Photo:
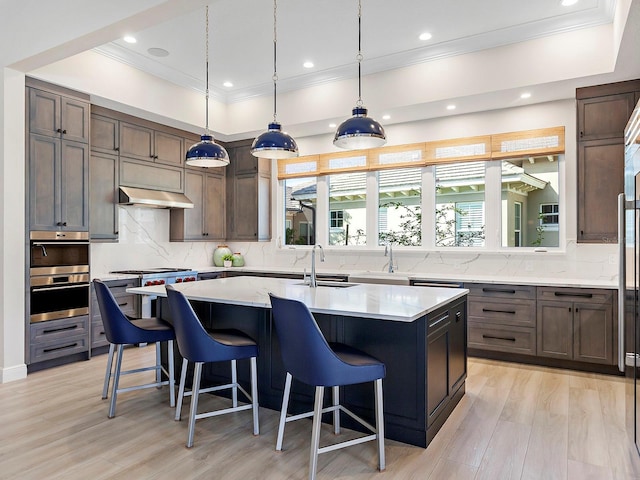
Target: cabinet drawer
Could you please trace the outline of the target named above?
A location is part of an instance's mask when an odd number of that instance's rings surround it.
[[[62,338],[54,340],[50,342],[42,343],[32,343],[30,347],[30,357],[31,363],[35,363],[74,354],[88,351],[87,336],[71,336],[67,338]]]
[[[538,287],[537,295],[539,300],[545,300],[564,301],[571,302],[578,301],[582,303],[611,303],[613,300],[614,290],[594,289],[557,287]]]
[[[91,327],[92,331],[91,342],[91,348],[94,348],[109,344],[109,343],[104,332],[104,328],[101,321],[93,323]]]
[[[530,355],[535,355],[536,351],[536,340],[535,329],[526,327],[495,325],[469,321],[468,324],[468,347],[478,349],[509,352]]]
[[[30,327],[30,344],[42,344],[67,339],[71,337],[87,336],[88,322],[88,316],[81,316],[32,324]]]
[[[536,286],[518,285],[496,284],[487,284],[465,283],[463,287],[469,289],[469,296],[481,296],[484,298],[491,297],[518,299],[527,299],[534,300],[536,297]]]
[[[479,321],[486,323],[516,326],[535,327],[536,321],[536,304],[534,300],[488,299],[476,297],[469,297],[468,301],[469,321]]]

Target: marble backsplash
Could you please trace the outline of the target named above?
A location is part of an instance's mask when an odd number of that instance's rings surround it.
[[[411,274],[420,273],[463,278],[483,277],[491,276],[504,282],[517,276],[529,279],[544,278],[566,279],[569,285],[580,279],[614,286],[618,275],[617,244],[578,244],[574,241],[568,241],[563,251],[534,252],[530,250],[525,252],[431,251],[415,251],[395,247],[394,254],[397,271]],[[98,277],[110,271],[137,268],[170,267],[202,268],[212,265],[212,256],[218,242],[169,242],[169,214],[168,210],[120,206],[119,243],[91,243],[91,268],[93,277]],[[243,253],[247,267],[309,268],[311,251],[308,247],[280,248],[273,242],[228,242],[232,251]],[[335,271],[360,271],[387,272],[388,258],[384,256],[382,248],[363,250],[325,247],[326,261],[318,265],[320,270]]]

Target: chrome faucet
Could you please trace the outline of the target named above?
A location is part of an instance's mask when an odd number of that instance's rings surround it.
[[[397,267],[394,266],[393,251],[391,242],[389,242],[385,245],[385,249],[384,256],[389,256],[388,273],[394,273],[394,272]]]
[[[315,260],[316,247],[320,248],[320,261],[323,262],[325,261],[325,257],[322,245],[314,244],[312,249],[311,266],[310,287],[313,288],[317,287]]]

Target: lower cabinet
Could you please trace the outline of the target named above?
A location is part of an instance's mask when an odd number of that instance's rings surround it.
[[[89,338],[88,331],[88,315],[79,316],[30,324],[30,341],[29,345],[30,361],[30,366],[41,362],[45,362],[75,354],[89,352],[88,342]]]
[[[104,281],[114,296],[121,310],[127,315],[134,317],[140,317],[140,300],[138,295],[127,293],[125,289],[141,286],[138,278],[130,279]],[[96,296],[95,291],[92,284],[91,293],[91,305],[90,309],[91,321],[91,349],[102,347],[109,344],[106,337]]]
[[[538,287],[538,326],[537,331],[538,347],[537,352],[539,356],[595,363],[614,364],[614,318],[613,292],[595,289],[585,289]]]
[[[617,324],[614,320],[617,314],[616,291],[607,289],[485,284],[464,284],[470,291],[468,298],[468,346],[472,354],[490,356],[494,358],[505,358],[512,354],[514,359],[554,365],[553,359],[571,362],[557,365],[584,368],[589,364],[614,365],[616,356],[616,346]]]
[[[465,303],[463,302],[455,305],[443,312],[430,317],[427,330],[426,366],[427,370],[427,424],[431,425],[439,415],[442,410],[446,408],[451,397],[466,378],[466,340]]]

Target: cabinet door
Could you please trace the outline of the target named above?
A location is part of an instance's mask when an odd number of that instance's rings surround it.
[[[96,152],[92,152],[90,158],[90,199],[89,203],[90,213],[90,236],[92,240],[117,240],[118,236],[118,156]]]
[[[154,131],[154,144],[155,148],[154,153],[154,157],[156,162],[177,166],[182,166],[184,162],[184,150],[182,137],[159,131]]]
[[[205,210],[204,225],[208,240],[222,240],[226,238],[225,184],[225,176],[208,174],[205,177]]]
[[[206,238],[206,229],[203,222],[204,218],[205,205],[204,201],[205,197],[204,186],[204,182],[205,174],[200,172],[194,172],[185,170],[185,194],[194,204],[194,209],[184,209],[184,240],[198,240]]]
[[[234,184],[234,200],[232,213],[234,229],[232,233],[232,238],[239,240],[258,240],[258,197],[256,173],[248,175],[236,176]]]
[[[624,190],[624,146],[623,142],[612,144],[605,140],[593,142],[583,142],[579,144],[578,153],[578,200],[577,204],[578,222],[578,241],[582,242],[605,243],[617,243],[617,196]]]
[[[618,138],[622,139],[624,136],[624,129],[635,106],[634,99],[634,93],[625,93],[578,100],[578,133],[579,141],[594,140],[609,138]]]
[[[88,145],[83,143],[62,141],[61,148],[61,224],[61,230],[80,231],[89,231],[89,164]]]
[[[119,149],[119,124],[118,120],[98,115],[92,115],[91,120],[91,149],[113,154],[117,154]]]
[[[61,97],[61,117],[62,139],[84,143],[89,143],[89,129],[90,107],[89,103],[71,98],[65,97]]]
[[[258,171],[258,158],[252,155],[250,149],[250,145],[242,146],[232,148],[230,154],[235,164],[235,173],[240,175],[254,173]]]
[[[56,224],[60,221],[60,140],[48,136],[30,135],[29,156],[29,229],[34,230],[54,230],[58,228]]]
[[[135,158],[150,161],[154,161],[153,147],[154,137],[154,133],[151,129],[137,125],[124,122],[120,122],[120,154],[127,157]]]
[[[573,304],[568,302],[539,301],[537,311],[538,320],[537,323],[537,354],[540,356],[565,359],[569,360],[573,358]]]
[[[271,209],[271,179],[270,174],[266,174],[259,172],[257,180],[257,203],[256,207],[257,211],[257,236],[259,241],[271,240],[271,219],[270,215]]]
[[[29,88],[29,132],[32,134],[37,134],[56,137],[60,137],[61,132],[60,117],[61,119],[60,106],[60,96],[49,92],[33,88]]]
[[[427,351],[426,355],[427,379],[427,408],[428,424],[429,426],[445,405],[450,392],[449,371],[450,331],[449,325],[450,323],[449,312],[445,312],[444,314],[440,314],[429,320],[430,326],[433,330],[429,331],[427,338]],[[432,327],[432,325],[437,325],[437,327]]]
[[[614,364],[613,345],[613,310],[611,304],[599,304],[579,303],[575,302],[573,306],[574,310],[574,328],[573,343],[574,359],[593,363]]]
[[[466,357],[467,341],[466,337],[465,304],[463,303],[456,306],[450,310],[451,319],[450,330],[449,373],[449,385],[450,391],[454,391],[458,383],[466,379]]]

